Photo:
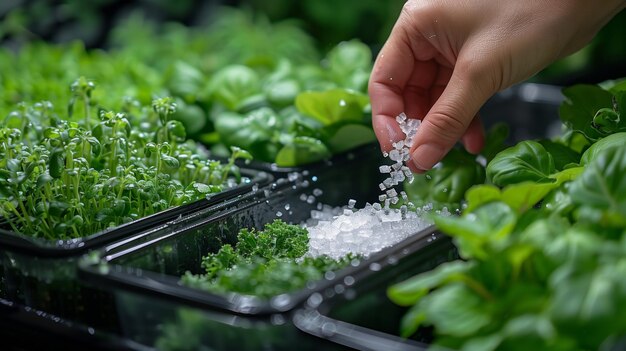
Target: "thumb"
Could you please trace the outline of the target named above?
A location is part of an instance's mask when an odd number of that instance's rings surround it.
[[[457,64],[447,85],[441,95],[424,118],[421,125],[416,134],[411,150],[411,159],[417,169],[428,170],[441,160],[445,155],[466,132],[474,132],[475,127],[468,131],[469,124],[480,126],[479,123],[472,123],[480,108],[494,92],[489,86],[486,73],[472,74],[470,69],[462,69],[461,65]]]

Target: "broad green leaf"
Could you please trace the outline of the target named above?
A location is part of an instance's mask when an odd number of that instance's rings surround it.
[[[540,143],[533,141],[523,141],[514,146],[503,151],[497,154],[491,162],[487,166],[487,177],[494,185],[503,186],[518,183],[525,181],[544,182],[550,182],[549,176],[555,172],[554,160]]]
[[[258,75],[254,70],[242,65],[232,65],[219,70],[211,80],[212,96],[230,110],[235,111],[239,105],[247,98],[259,93],[260,91],[260,81]]]
[[[556,180],[556,185],[560,185],[566,182],[568,182],[572,181],[576,179],[583,173],[585,168],[583,167],[572,167],[551,175],[550,178],[552,178]]]
[[[372,56],[371,51],[367,45],[357,40],[352,40],[350,41],[345,41],[340,43],[328,53],[328,62],[331,70],[336,73],[349,72],[356,70],[368,70],[372,64]]]
[[[600,154],[609,148],[616,147],[622,147],[626,146],[626,132],[620,132],[608,136],[599,140],[591,145],[583,154],[580,160],[581,165],[586,165],[593,161]]]
[[[362,145],[370,143],[376,140],[376,137],[371,127],[360,124],[348,124],[339,128],[329,140],[327,143],[331,151],[335,154],[355,148]]]
[[[595,85],[582,85],[582,84],[562,89],[566,99],[560,107],[559,115],[561,119],[567,127],[574,131],[580,132],[588,139],[594,141],[602,137],[604,134],[594,127],[591,122],[599,109],[611,106],[611,102],[612,94],[609,92]]]
[[[323,160],[331,156],[331,154],[327,147],[319,140],[308,137],[295,137],[292,144],[283,146],[276,156],[276,164],[281,167],[291,167],[310,163]]]
[[[523,182],[522,183],[514,184],[506,186],[502,191],[502,200],[513,209],[520,213],[530,209],[536,204],[544,198],[547,194],[559,185],[555,183],[545,183]]]
[[[502,196],[501,191],[497,186],[486,184],[476,185],[472,187],[466,192],[465,196],[467,203],[467,207],[465,210],[466,212],[470,212],[479,207],[487,203],[501,200]]]
[[[570,192],[573,201],[583,207],[588,207],[600,210],[609,215],[613,214],[621,217],[620,223],[626,224],[626,177],[626,147],[620,147],[618,148],[610,148],[597,155],[593,161],[586,166],[585,171],[576,180],[571,183]]]
[[[419,327],[426,319],[426,315],[422,309],[420,304],[415,304],[404,314],[401,320],[400,329],[400,336],[407,338],[412,335],[417,331]]]
[[[364,108],[370,102],[366,95],[348,90],[342,89],[333,89],[319,92],[308,91],[300,93],[296,98],[295,104],[299,112],[305,115],[313,118],[325,125],[329,125],[341,122],[353,122],[360,123],[364,121]]]
[[[272,105],[280,108],[288,106],[293,104],[297,96],[301,91],[299,83],[293,79],[288,79],[271,83],[265,90],[265,94],[267,99]]]
[[[394,285],[388,288],[387,293],[388,297],[395,303],[399,305],[406,306],[412,305],[416,303],[431,290],[451,281],[458,281],[462,280],[462,276],[466,274],[473,264],[462,261],[453,261],[444,263],[432,270],[422,273],[400,283]]]
[[[192,136],[197,134],[201,132],[205,127],[207,123],[207,116],[205,112],[198,105],[192,104],[188,104],[177,98],[177,108],[176,112],[171,116],[176,120],[182,122],[187,133]]]
[[[460,337],[472,335],[490,323],[492,319],[488,311],[488,302],[479,296],[462,283],[454,283],[440,288],[429,294],[420,301],[421,308],[427,316],[426,321],[434,326],[438,334]]]
[[[180,61],[176,61],[167,73],[165,78],[168,89],[175,95],[183,98],[187,102],[193,102],[202,88],[206,79],[202,73],[194,66],[186,62]]]
[[[555,164],[555,168],[558,170],[563,170],[567,164],[577,164],[580,160],[580,154],[566,146],[560,143],[555,142],[550,140],[540,140],[539,143],[544,147],[547,152],[551,154]]]
[[[488,257],[488,248],[499,241],[507,237],[514,227],[517,219],[517,216],[509,206],[502,202],[490,202],[478,208],[472,212],[466,213],[461,217],[443,216],[436,216],[434,220],[437,227],[442,231],[457,239],[458,246],[463,258],[469,258],[484,259]]]
[[[269,144],[272,139],[274,134],[274,130],[280,126],[279,121],[274,111],[268,108],[262,108],[251,112],[244,116],[233,112],[225,112],[220,114],[215,117],[215,128],[223,142],[227,145],[235,145],[248,150],[254,153],[254,149],[251,146],[256,143]],[[254,154],[255,158],[258,155]]]
[[[476,162],[475,156],[468,153],[464,150],[454,148],[448,152],[438,167],[426,173],[432,177],[430,195],[434,201],[444,203],[457,203],[461,201],[467,189],[474,185],[483,183],[485,179],[485,172],[483,166]]]

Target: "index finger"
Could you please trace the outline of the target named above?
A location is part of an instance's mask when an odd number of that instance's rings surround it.
[[[422,61],[418,59],[414,50],[424,46],[423,38],[417,32],[411,39],[399,20],[376,60],[372,72],[369,83],[369,92],[371,100],[373,127],[382,149],[387,151],[392,148],[391,143],[404,139],[404,135],[395,121],[395,117],[403,112],[408,113],[410,117],[415,118],[420,116],[411,115],[410,111],[427,111],[430,106],[411,106],[430,100],[411,95],[412,92],[419,91],[427,93],[434,81],[436,72],[432,60]],[[429,50],[422,50],[421,55],[428,51],[432,51],[432,46]]]

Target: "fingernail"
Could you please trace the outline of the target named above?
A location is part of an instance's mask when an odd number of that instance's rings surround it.
[[[444,154],[444,150],[437,145],[433,144],[423,144],[418,147],[411,155],[412,161],[418,169],[425,170],[429,170],[438,162],[443,158]]]

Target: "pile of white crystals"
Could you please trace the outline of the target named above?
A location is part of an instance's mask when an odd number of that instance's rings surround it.
[[[416,131],[420,124],[419,120],[407,118],[403,112],[395,118],[405,135],[405,139],[392,144],[394,149],[384,156],[389,158],[395,163],[390,166],[386,165],[379,167],[380,172],[389,175],[379,186],[383,193],[379,197],[379,202],[373,204],[367,203],[363,209],[355,209],[356,201],[350,200],[347,207],[332,207],[325,205],[320,209],[311,211],[311,218],[307,221],[306,226],[309,232],[309,255],[316,257],[322,255],[327,255],[332,258],[338,259],[350,253],[367,256],[399,242],[432,224],[431,220],[422,215],[432,207],[420,207],[413,211],[409,211],[407,205],[412,206],[408,201],[406,193],[401,190],[400,195],[405,203],[398,209],[390,208],[390,204],[396,204],[400,199],[398,194],[394,187],[406,181],[413,182],[413,175],[404,163],[410,159],[410,150]],[[448,211],[444,209],[439,213],[447,215]]]

